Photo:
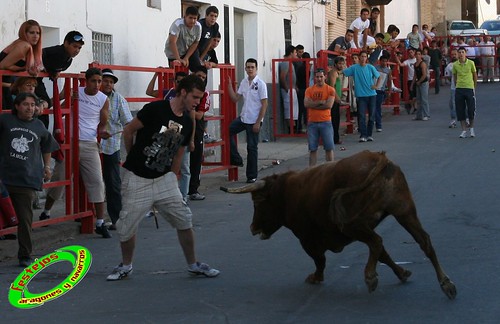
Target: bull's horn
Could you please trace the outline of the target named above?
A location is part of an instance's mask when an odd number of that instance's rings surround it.
[[[220,187],[220,190],[230,193],[247,193],[251,192],[256,191],[263,188],[265,186],[266,182],[263,180],[259,180],[254,183],[248,185],[242,186],[244,187],[232,188]]]

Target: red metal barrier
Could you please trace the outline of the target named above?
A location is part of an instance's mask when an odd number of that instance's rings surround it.
[[[79,153],[78,146],[79,130],[78,117],[78,87],[86,82],[83,74],[70,74],[64,73],[60,75],[60,79],[64,79],[63,93],[65,98],[72,98],[66,101],[61,109],[62,114],[65,119],[64,128],[65,142],[60,146],[64,153],[65,179],[61,181],[45,183],[43,187],[47,188],[61,186],[65,186],[65,215],[42,221],[33,221],[33,228],[70,221],[81,218],[81,233],[93,233],[94,227],[94,213],[92,205],[88,202],[84,187],[79,175]],[[221,146],[221,156],[219,162],[204,163],[206,167],[202,173],[208,173],[228,169],[228,178],[232,181],[238,179],[238,168],[230,165],[229,146],[229,125],[236,116],[236,106],[229,97],[225,80],[230,76],[234,81],[235,75],[234,65],[219,65],[221,84],[217,90],[212,90],[210,94],[219,94],[221,99],[220,115],[206,118],[208,120],[220,121],[222,141],[205,146]],[[167,89],[173,86],[175,72],[185,70],[181,65],[173,69],[163,68],[136,67],[112,65],[106,65],[91,63],[88,67],[107,68],[131,72],[158,72],[158,98],[142,97],[125,97],[128,102],[149,102],[163,98],[163,89]],[[29,76],[26,72],[16,73],[0,69],[0,78],[4,75]],[[8,234],[17,232],[17,226],[0,230],[0,235]],[[10,111],[2,111],[2,94],[0,90],[0,113],[10,113]],[[39,77],[48,77],[47,73],[40,73]],[[44,112],[44,114],[53,114],[53,109]]]
[[[34,228],[59,223],[76,219],[82,219],[81,233],[93,233],[93,211],[88,206],[85,195],[81,194],[79,179],[78,152],[78,136],[79,132],[78,121],[78,81],[85,77],[80,74],[68,74],[64,73],[59,76],[64,80],[64,85],[63,92],[65,98],[72,98],[69,100],[65,100],[65,104],[61,109],[61,113],[65,117],[64,130],[64,136],[65,140],[61,147],[64,153],[65,175],[65,180],[47,183],[42,187],[47,188],[61,186],[65,186],[65,214],[63,216],[42,221],[34,221],[32,227]],[[4,75],[29,76],[26,72],[20,73],[16,73],[0,70],[0,78]],[[17,232],[17,226],[0,230],[0,235],[3,235]],[[0,93],[0,113],[10,113],[10,111],[2,111]],[[44,111],[44,114],[52,114],[54,110]],[[42,72],[39,76],[46,77],[49,75]],[[57,92],[57,86],[53,89]]]
[[[228,179],[231,181],[238,179],[238,175],[237,168],[230,165],[229,150],[229,125],[236,116],[236,106],[229,97],[225,80],[229,77],[234,81],[235,74],[235,70],[234,66],[225,64],[219,64],[217,69],[220,71],[220,81],[221,83],[217,89],[208,90],[211,95],[217,94],[220,95],[220,114],[217,116],[206,116],[205,120],[216,121],[220,122],[220,127],[221,141],[213,143],[204,144],[204,147],[220,147],[220,156],[217,162],[203,162],[202,174],[211,173],[229,169]],[[158,73],[158,97],[154,98],[146,97],[124,97],[128,102],[148,102],[163,99],[163,90],[168,89],[175,86],[175,74],[180,71],[189,73],[188,68],[177,63],[174,63],[173,68],[154,68],[112,65],[104,65],[96,63],[91,63],[89,67],[106,68],[129,72],[149,72]]]

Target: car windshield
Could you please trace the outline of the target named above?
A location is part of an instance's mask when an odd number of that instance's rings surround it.
[[[500,29],[500,21],[485,21],[481,26],[482,29],[486,29],[489,31],[499,31]]]
[[[453,30],[458,30],[471,29],[475,29],[475,27],[473,23],[469,22],[455,22],[451,24],[450,29]]]

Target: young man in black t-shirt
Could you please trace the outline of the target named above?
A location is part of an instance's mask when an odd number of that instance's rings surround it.
[[[128,154],[124,166],[125,170],[122,181],[123,207],[116,225],[121,244],[122,261],[107,278],[108,281],[116,281],[126,277],[132,273],[132,260],[135,247],[136,233],[139,224],[145,213],[153,207],[177,230],[178,238],[188,265],[188,272],[193,275],[203,275],[207,277],[216,277],[220,272],[204,263],[197,262],[194,250],[194,236],[192,228],[192,216],[191,211],[182,198],[178,185],[176,176],[179,172],[185,148],[191,139],[193,124],[188,114],[199,104],[205,89],[205,83],[196,76],[190,75],[180,81],[176,90],[176,97],[169,101],[162,100],[147,104],[125,128],[123,133],[125,147]]]
[[[202,27],[202,31],[201,38],[198,45],[198,50],[200,59],[204,59],[210,49],[212,39],[218,35],[220,36],[218,23],[216,22],[219,14],[218,8],[214,6],[211,6],[206,9],[205,18],[198,20]]]

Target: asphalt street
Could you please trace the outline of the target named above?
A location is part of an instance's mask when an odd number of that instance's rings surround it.
[[[328,253],[324,284],[308,285],[303,281],[314,269],[314,265],[291,232],[284,227],[265,242],[252,236],[249,229],[253,212],[250,194],[232,195],[219,191],[219,186],[240,186],[244,182],[228,183],[223,175],[209,176],[202,180],[207,200],[189,202],[193,212],[198,259],[222,270],[218,278],[190,277],[174,230],[160,217],[158,230],[153,219],[144,219],[138,234],[133,276],[118,282],[107,282],[105,278],[120,261],[120,249],[117,237],[107,240],[94,235],[78,235],[36,253],[39,257],[65,245],[82,245],[91,251],[93,259],[89,272],[81,282],[66,294],[39,307],[27,310],[15,308],[8,303],[9,286],[22,270],[15,260],[0,262],[0,318],[3,323],[14,321],[22,323],[42,320],[47,323],[237,323],[497,323],[500,316],[499,300],[500,282],[497,276],[500,270],[500,224],[498,220],[500,207],[500,165],[498,83],[478,85],[477,96],[476,138],[459,139],[460,129],[449,129],[448,87],[443,87],[439,96],[430,91],[431,119],[427,121],[415,121],[402,109],[402,115],[384,114],[383,132],[374,134],[375,142],[359,144],[357,135],[343,136],[345,150],[336,149],[335,158],[339,160],[362,150],[385,151],[388,157],[402,168],[414,197],[421,222],[430,235],[441,265],[456,285],[458,293],[456,300],[450,300],[441,292],[433,267],[413,239],[393,218],[388,217],[376,230],[383,237],[385,247],[394,260],[414,273],[403,285],[386,265],[378,265],[379,283],[376,292],[368,293],[362,273],[368,257],[368,248],[362,243],[352,243],[341,254]],[[68,262],[51,265],[28,284],[30,292],[40,293],[60,284],[71,270]],[[293,139],[304,152],[262,171],[258,177],[306,168],[308,160],[306,139]],[[318,159],[323,162],[324,156],[320,151]]]

